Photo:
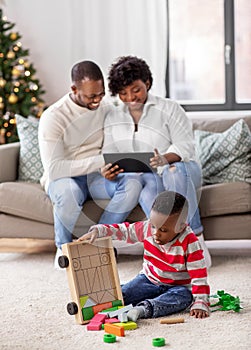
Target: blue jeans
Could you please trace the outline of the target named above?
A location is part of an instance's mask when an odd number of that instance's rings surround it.
[[[149,173],[124,173],[117,176],[113,182],[116,183],[122,177],[124,177],[124,181],[138,181],[142,189],[139,196],[138,202],[146,215],[149,219],[151,209],[156,196],[160,193],[164,191],[164,188],[161,177],[156,173],[152,173],[148,172]],[[108,186],[111,186],[110,181],[109,182]]]
[[[77,221],[82,211],[83,205],[87,198],[106,199],[111,199],[103,214],[100,219],[99,223],[105,223],[109,224],[124,221],[132,209],[137,205],[140,193],[142,189],[141,184],[137,181],[130,181],[122,176],[116,183],[105,179],[98,173],[94,173],[89,175],[80,176],[72,178],[64,178],[58,179],[50,183],[48,191],[48,194],[53,204],[55,243],[58,248],[61,248],[61,245],[72,241],[72,234]]]
[[[165,166],[162,175],[162,179],[165,190],[175,191],[181,194],[187,198],[189,206],[188,215],[188,221],[191,227],[195,234],[201,233],[203,231],[203,227],[201,223],[199,210],[198,207],[197,192],[201,186],[201,180],[202,178],[201,169],[197,162],[193,161],[188,162],[177,162],[170,165]]]
[[[192,302],[193,298],[192,294],[189,289],[183,286],[157,285],[153,284],[144,274],[138,274],[135,278],[122,286],[122,292],[124,300],[125,305],[133,304],[133,306],[144,306],[146,311],[145,314],[145,318],[154,318],[164,316],[182,311],[186,309]]]
[[[156,173],[143,173],[142,175],[141,173],[139,178],[142,185],[142,190],[140,194],[139,201],[139,203],[142,209],[148,218],[149,218],[151,209],[155,199],[159,193],[163,192],[165,190],[162,181],[161,177]]]

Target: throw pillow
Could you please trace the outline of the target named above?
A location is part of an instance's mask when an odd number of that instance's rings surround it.
[[[17,132],[19,137],[20,143],[19,167],[18,174],[18,180],[26,181],[31,182],[38,182],[42,176],[43,172],[43,168],[40,156],[38,141],[38,129],[39,121],[36,117],[31,117],[25,118],[21,116],[16,114],[15,117],[16,118]]]
[[[216,133],[205,131],[196,130],[194,133],[195,137],[196,151],[202,167],[203,181],[204,184],[210,184],[228,182],[235,182],[240,181],[251,182],[251,134],[248,126],[244,120],[240,119],[228,129],[221,133]]]

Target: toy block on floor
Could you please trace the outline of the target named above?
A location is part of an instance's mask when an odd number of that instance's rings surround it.
[[[116,318],[106,318],[105,321],[105,323],[119,323],[119,320]]]
[[[62,268],[66,268],[68,282],[71,294],[72,302],[67,305],[67,310],[71,315],[75,315],[75,319],[77,323],[82,324],[88,323],[91,318],[100,311],[114,306],[123,305],[123,300],[112,242],[111,237],[103,237],[95,240],[95,244],[90,244],[89,242],[79,241],[68,243],[62,246],[63,255],[59,264]]]
[[[107,318],[106,314],[101,314],[99,313],[95,315],[94,316],[91,320],[90,322],[99,322],[104,323],[105,319]]]
[[[136,323],[132,321],[129,321],[124,323],[122,322],[113,324],[115,325],[123,327],[126,330],[132,330],[137,328],[137,323]]]
[[[124,335],[125,337],[124,328],[120,326],[117,326],[113,324],[106,323],[105,325],[104,323],[104,329],[106,333],[107,331],[107,333],[123,337]]]
[[[120,322],[127,322],[128,320],[127,314],[128,313],[124,312],[123,313],[118,315],[118,318]]]
[[[87,326],[87,330],[90,331],[97,331],[101,330],[102,326],[102,322],[90,322]]]
[[[133,305],[131,304],[120,308],[117,310],[110,312],[108,313],[110,314],[108,314],[110,318],[115,317],[128,311],[133,308]]]

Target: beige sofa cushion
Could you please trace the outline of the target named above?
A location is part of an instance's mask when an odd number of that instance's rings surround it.
[[[191,116],[190,118],[192,122],[193,128],[195,130],[201,130],[220,133],[221,132],[223,132],[232,126],[236,121],[240,120],[240,117],[218,117],[220,116],[215,117],[199,116],[201,117]],[[251,117],[250,115],[248,116],[244,116],[242,117],[249,127],[250,131],[251,129]]]
[[[39,184],[23,182],[7,182],[0,184],[0,212],[18,217],[20,217],[48,224],[53,224],[53,210],[51,202],[48,196]],[[103,210],[108,203],[108,200],[100,200],[90,201],[92,200],[85,202],[83,210],[84,212],[79,218],[76,229],[78,232],[78,227],[87,227],[96,223],[101,215]],[[128,217],[128,221],[133,222],[139,220],[143,220],[145,217],[140,207],[136,207]]]
[[[233,183],[227,183],[204,186],[201,195],[199,207],[200,207],[200,213],[202,218],[222,215],[231,214],[246,213],[251,211],[251,188],[250,184],[243,182],[235,182]]]
[[[49,198],[40,185],[41,184],[35,184],[23,182],[7,182],[0,184],[0,212],[8,214],[50,224],[53,224],[52,204]]]

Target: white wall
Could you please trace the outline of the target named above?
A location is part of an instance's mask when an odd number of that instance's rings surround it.
[[[73,64],[81,60],[90,59],[98,63],[106,76],[110,65],[118,56],[131,54],[144,58],[152,70],[154,82],[151,92],[164,96],[165,92],[166,42],[166,0],[39,0],[5,0],[5,6],[1,6],[9,21],[17,23],[13,30],[19,32],[22,37],[21,41],[24,47],[30,50],[29,60],[33,63],[37,71],[37,75],[47,92],[45,98],[47,104],[54,102],[68,91],[70,87],[70,70]]]

